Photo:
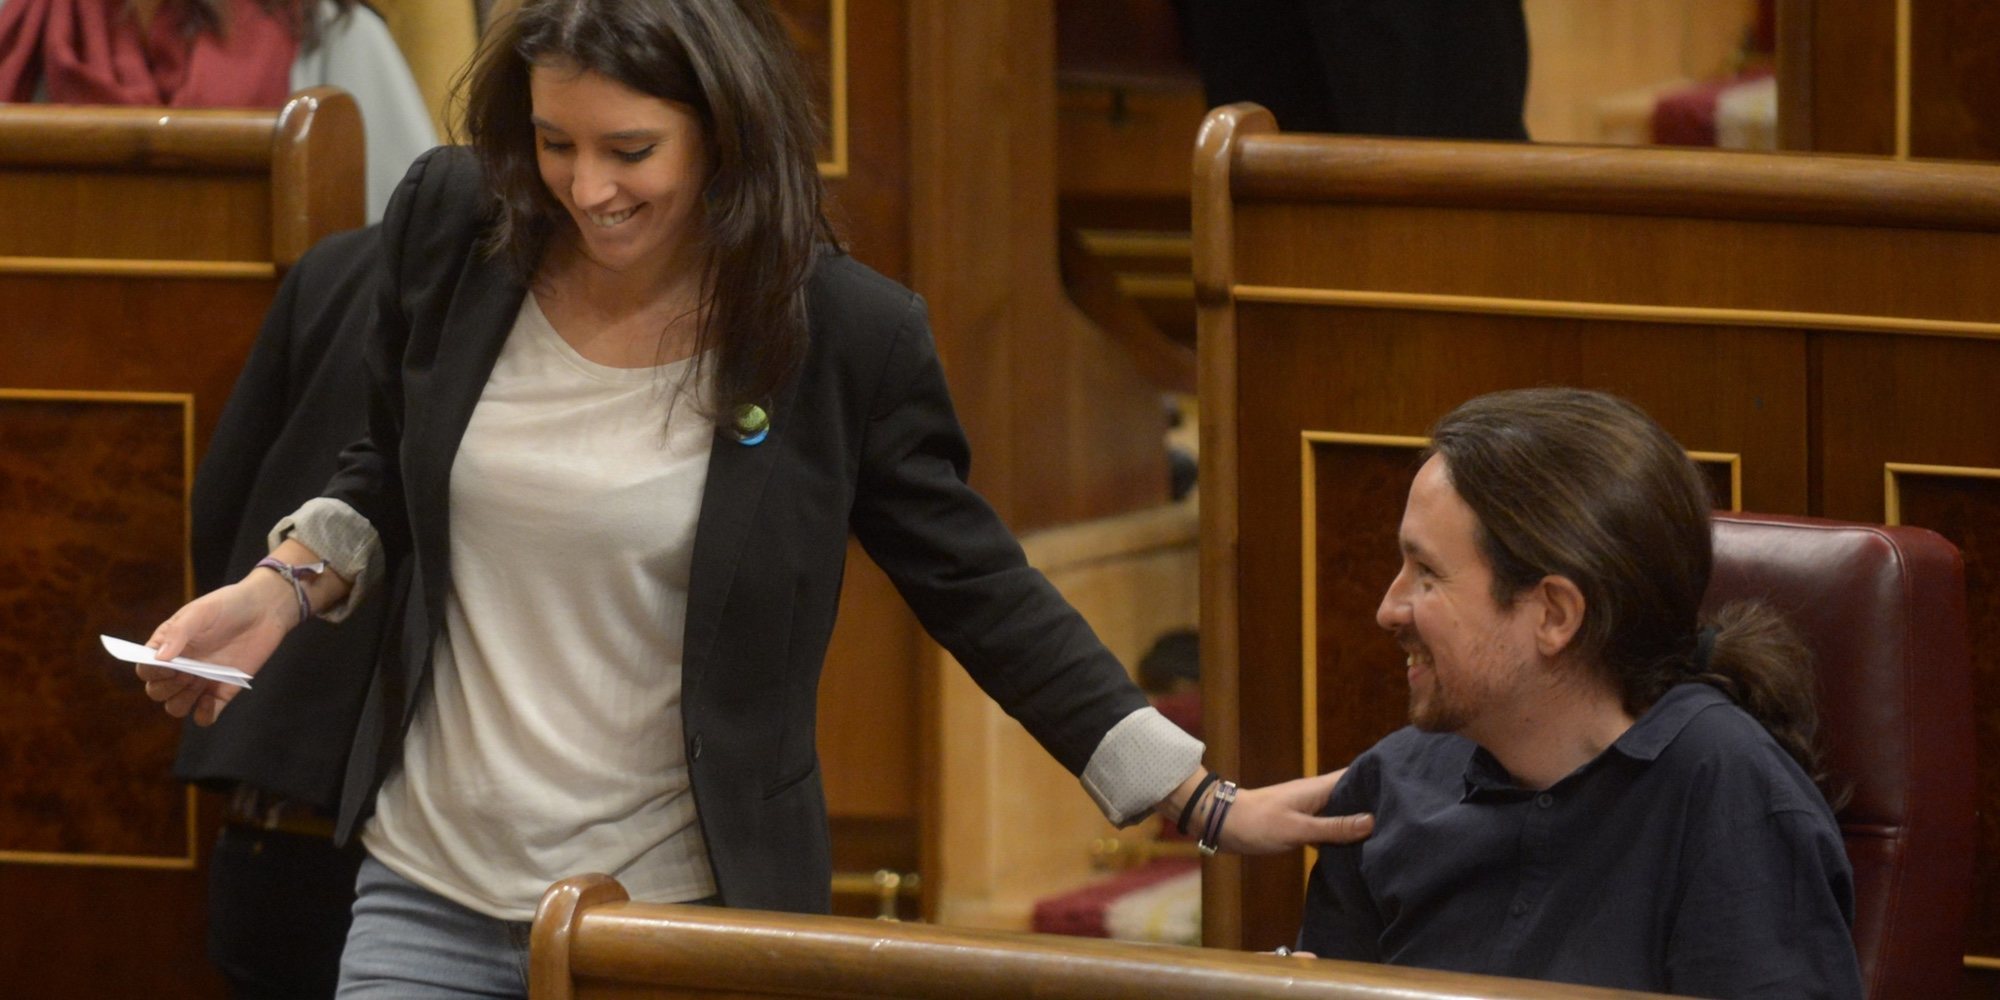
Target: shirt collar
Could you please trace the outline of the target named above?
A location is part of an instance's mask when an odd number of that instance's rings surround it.
[[[1714,687],[1704,683],[1692,682],[1674,685],[1614,743],[1612,748],[1633,760],[1653,761],[1672,743],[1691,720],[1703,710],[1729,701],[1728,697]]]
[[[1678,736],[1688,723],[1703,710],[1730,701],[1725,694],[1708,684],[1691,682],[1676,685],[1669,690],[1612,744],[1611,749],[1630,759],[1648,762],[1655,760]],[[1532,790],[1521,787],[1499,762],[1485,749],[1467,741],[1472,748],[1464,772],[1465,791],[1461,801],[1488,796],[1523,797],[1533,794]],[[1572,775],[1591,770],[1604,756],[1600,755]]]

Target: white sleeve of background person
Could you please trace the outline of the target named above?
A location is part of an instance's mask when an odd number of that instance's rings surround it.
[[[292,91],[327,84],[353,94],[362,113],[366,150],[367,222],[380,222],[389,198],[415,158],[439,143],[429,108],[402,53],[379,15],[361,5],[340,16],[333,0],[319,0],[317,15],[320,31],[319,44],[311,52],[301,51],[291,70]]]

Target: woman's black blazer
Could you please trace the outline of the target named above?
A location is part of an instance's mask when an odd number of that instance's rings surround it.
[[[951,403],[920,298],[837,251],[826,251],[809,278],[810,349],[800,370],[774,400],[769,437],[751,447],[724,428],[715,437],[693,550],[684,647],[682,711],[694,794],[722,900],[726,905],[800,911],[828,909],[830,864],[826,810],[815,750],[816,689],[835,616],[850,533],[888,575],[929,633],[965,665],[976,681],[1075,774],[1081,772],[1106,731],[1146,702],[1091,631],[1024,556],[994,511],[965,482],[970,455]],[[396,193],[385,218],[378,333],[370,342],[370,435],[347,450],[326,494],[349,503],[377,528],[391,560],[414,559],[412,582],[392,654],[378,668],[357,731],[341,808],[341,836],[351,834],[399,757],[403,734],[425,689],[431,649],[450,585],[448,481],[455,451],[526,292],[503,258],[485,257],[477,247],[489,220],[480,168],[467,150],[444,148],[420,157]]]

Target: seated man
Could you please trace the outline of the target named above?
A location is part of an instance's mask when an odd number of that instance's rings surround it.
[[[1861,997],[1858,963],[1850,936],[1854,884],[1837,825],[1816,780],[1814,682],[1803,645],[1775,613],[1759,605],[1732,605],[1706,623],[1696,619],[1713,560],[1707,488],[1683,450],[1636,406],[1600,393],[1544,388],[1480,396],[1444,417],[1410,490],[1399,534],[1403,562],[1377,613],[1407,653],[1411,723],[1356,759],[1328,805],[1329,814],[1375,813],[1374,836],[1351,846],[1324,848],[1311,878],[1299,948],[1329,957],[1712,997]]]

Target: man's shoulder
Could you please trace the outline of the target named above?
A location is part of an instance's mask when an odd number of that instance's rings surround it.
[[[1388,735],[1355,759],[1336,792],[1336,798],[1367,808],[1377,808],[1383,798],[1412,792],[1462,795],[1466,769],[1476,747],[1472,742],[1454,734],[1426,732],[1408,725]]]
[[[1364,759],[1373,759],[1386,768],[1427,768],[1455,760],[1461,769],[1465,760],[1469,758],[1475,746],[1471,741],[1455,734],[1427,732],[1414,726],[1406,726],[1385,737],[1363,754]]]
[[[1719,691],[1704,685],[1693,685],[1700,702],[1673,740],[1663,749],[1655,766],[1667,780],[1691,782],[1707,789],[1714,799],[1739,798],[1745,806],[1761,806],[1766,812],[1791,811],[1826,812],[1825,800],[1808,775],[1758,720]]]

